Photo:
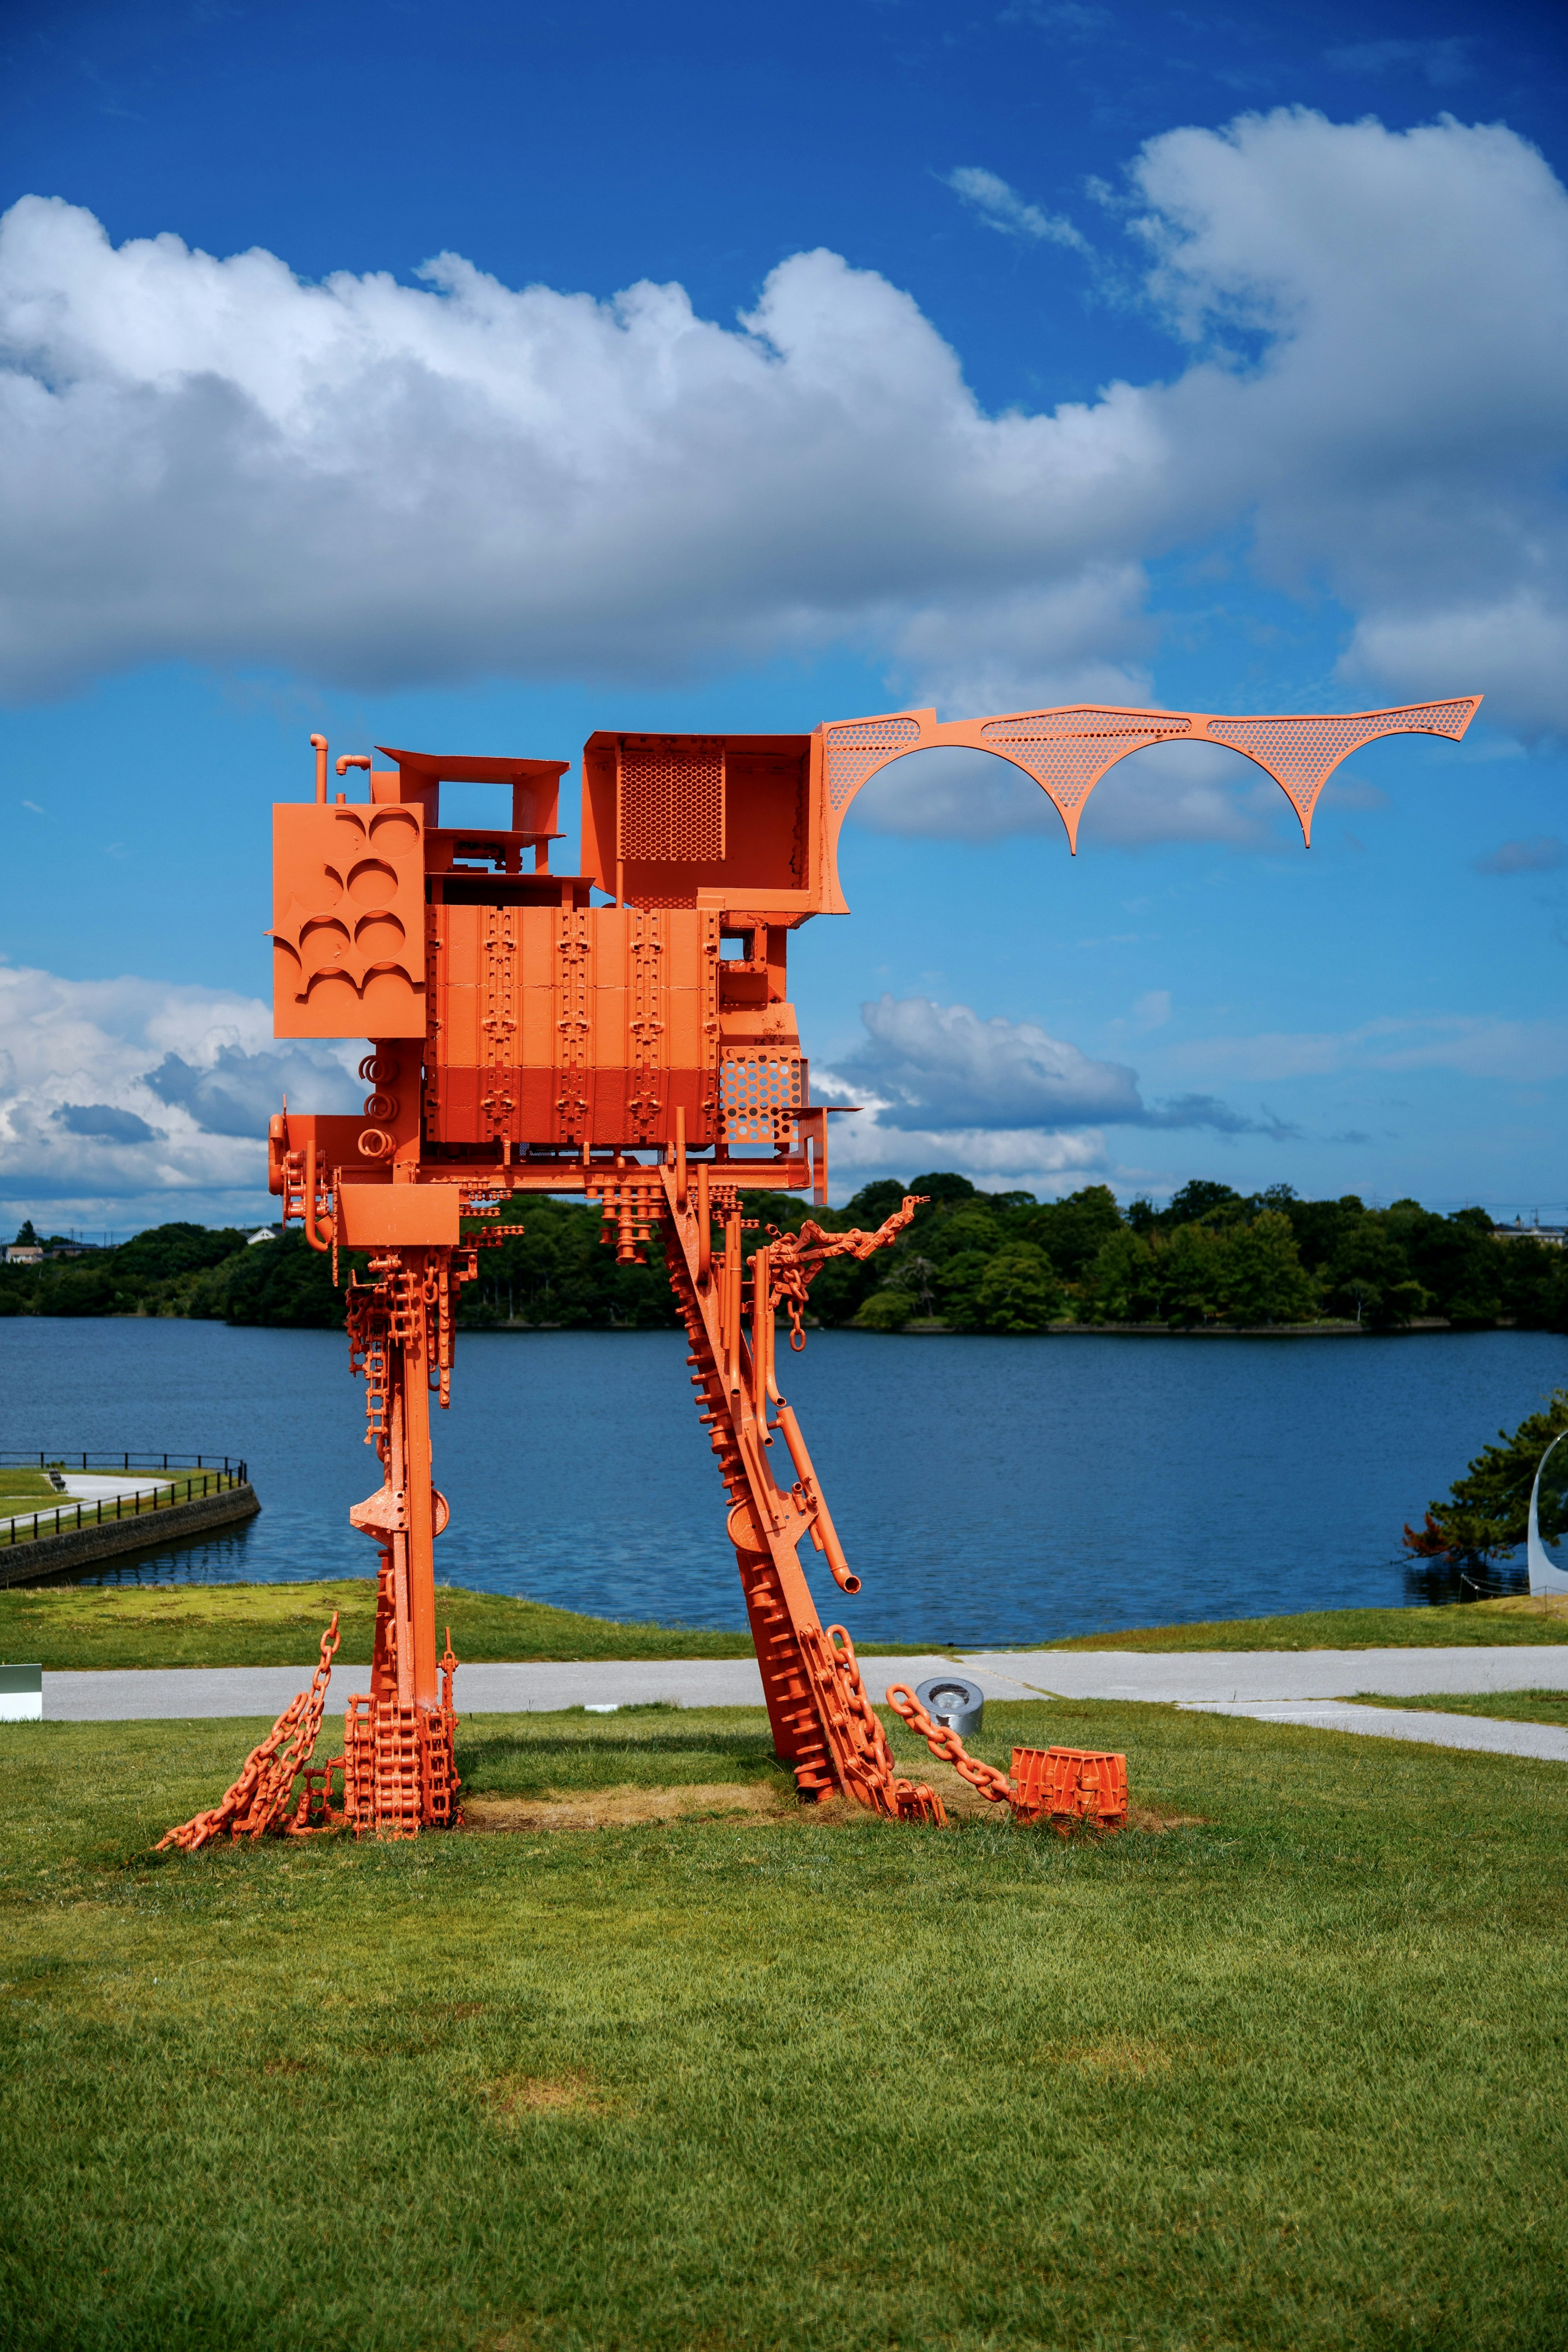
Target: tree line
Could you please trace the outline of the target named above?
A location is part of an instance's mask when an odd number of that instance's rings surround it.
[[[748,1194],[743,1205],[760,1240],[770,1225],[793,1233],[809,1215],[832,1231],[878,1226],[909,1191],[928,1197],[895,1245],[866,1261],[831,1260],[812,1285],[811,1315],[820,1325],[888,1333],[930,1329],[1023,1336],[1063,1326],[1253,1329],[1333,1321],[1386,1332],[1434,1321],[1462,1329],[1508,1325],[1568,1330],[1568,1253],[1525,1234],[1503,1239],[1479,1207],[1439,1214],[1409,1199],[1371,1209],[1357,1196],[1307,1202],[1284,1184],[1247,1195],[1210,1179],[1189,1181],[1163,1210],[1142,1199],[1123,1208],[1102,1184],[1047,1202],[1024,1191],[984,1192],[956,1173],[870,1182],[840,1210],[818,1210],[791,1195]],[[112,1248],[0,1268],[0,1315],[163,1315],[267,1325],[331,1328],[342,1321],[342,1297],[331,1288],[329,1258],[310,1250],[298,1232],[254,1244],[241,1230],[174,1222]],[[479,1278],[462,1291],[458,1319],[468,1328],[650,1328],[677,1321],[656,1239],[644,1266],[617,1266],[595,1207],[543,1196],[525,1203],[526,1232],[480,1254]]]

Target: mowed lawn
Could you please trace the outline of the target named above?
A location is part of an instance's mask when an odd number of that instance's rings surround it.
[[[988,1705],[981,1753],[1004,1762],[1013,1740],[1122,1747],[1145,1826],[1102,1843],[1021,1830],[994,1813],[944,1832],[795,1811],[757,1711],[484,1717],[464,1727],[460,1760],[477,1815],[514,1826],[377,1847],[334,1839],[153,1859],[154,1835],[220,1793],[259,1724],[23,1725],[0,1728],[5,2064],[0,2335],[8,2345],[68,2347],[707,2347],[1112,2351],[1112,2347],[1552,2347],[1564,2342],[1568,1776],[1560,1768],[1121,1704]],[[714,1813],[638,1822],[669,1790]]]
[[[368,1663],[374,1632],[375,1579],[366,1577],[288,1584],[74,1586],[61,1583],[0,1590],[0,1659],[36,1663],[55,1669],[313,1664],[322,1632],[338,1612],[341,1664]],[[1560,1645],[1568,1640],[1568,1606],[1507,1599],[1460,1605],[1354,1610],[1134,1630],[1056,1641],[1049,1648],[1158,1652],[1278,1651],[1389,1646]],[[437,1586],[437,1629],[449,1628],[456,1654],[466,1662],[668,1659],[753,1655],[749,1632],[606,1621],[521,1598]],[[963,1654],[941,1643],[900,1643],[868,1638],[858,1645],[870,1654]]]

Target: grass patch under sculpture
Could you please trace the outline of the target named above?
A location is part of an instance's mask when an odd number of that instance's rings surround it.
[[[152,1839],[220,1786],[264,1726],[222,1723],[0,1726],[4,2227],[0,2292],[8,2344],[101,2352],[281,2352],[326,2346],[405,2352],[647,2347],[758,2352],[1279,2347],[1280,2352],[1543,2352],[1560,2343],[1566,2122],[1560,1959],[1568,1926],[1568,1779],[1557,1767],[1123,1704],[991,1705],[977,1751],[1001,1764],[1014,1742],[1125,1748],[1147,1827],[1100,1843],[1020,1829],[993,1810],[946,1832],[782,1807],[761,1710],[485,1717],[464,1729],[458,1759],[475,1806],[533,1809],[524,1834],[448,1834],[386,1847],[334,1839],[153,1859]],[[710,1811],[595,1829],[545,1824],[545,1809],[671,1790],[710,1794]]]

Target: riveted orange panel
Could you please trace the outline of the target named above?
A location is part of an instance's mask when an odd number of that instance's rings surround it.
[[[426,1033],[423,824],[415,808],[284,803],[274,807],[274,1032],[279,1037],[423,1038]]]
[[[719,1047],[717,1012],[720,918],[692,909],[554,909],[443,905],[430,909],[433,981],[438,1051],[426,1056],[426,1136],[434,1144],[505,1142],[512,1146],[663,1145],[674,1139],[676,1109],[684,1110],[688,1139],[695,1150],[712,1140]]]

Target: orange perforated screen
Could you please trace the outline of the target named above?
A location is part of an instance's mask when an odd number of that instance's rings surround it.
[[[627,747],[621,756],[618,784],[618,856],[627,862],[706,863],[725,857],[725,761],[721,743]]]

